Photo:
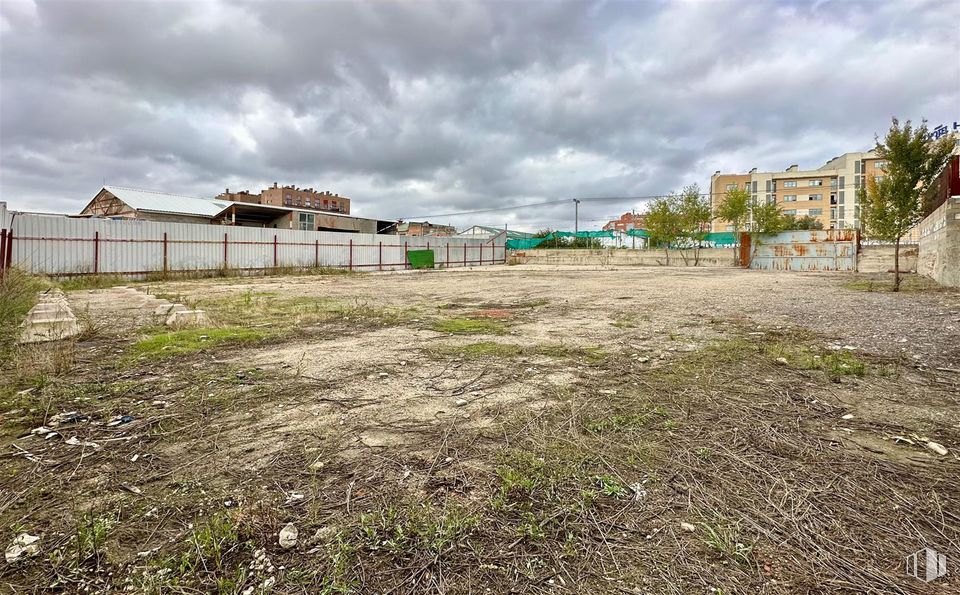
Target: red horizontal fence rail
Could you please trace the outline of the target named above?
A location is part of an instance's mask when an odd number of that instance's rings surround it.
[[[311,260],[314,267],[326,266],[351,270],[384,270],[392,268],[402,269],[409,268],[408,251],[419,248],[410,245],[410,241],[387,243],[381,240],[374,243],[359,243],[351,239],[344,242],[322,242],[318,239],[307,241],[282,241],[277,235],[265,240],[233,240],[228,232],[220,239],[173,239],[165,231],[161,237],[140,239],[103,237],[100,231],[95,231],[91,237],[15,236],[13,230],[0,230],[0,272],[11,266],[13,242],[47,245],[65,244],[63,253],[76,253],[76,244],[92,246],[92,268],[90,259],[86,264],[77,263],[78,270],[46,270],[39,266],[35,272],[67,277],[95,274],[105,271],[119,275],[145,275],[154,273],[197,272],[215,272],[217,265],[236,271],[267,271],[285,266],[308,267]],[[121,270],[110,258],[116,256],[116,252],[106,247],[113,245],[139,245],[157,245],[161,249],[155,269]],[[438,264],[467,266],[499,263],[495,250],[505,250],[505,245],[499,244],[490,245],[491,254],[487,254],[482,244],[463,244],[462,258],[453,257],[452,244],[446,243],[444,258]],[[231,246],[263,247],[272,260],[272,266],[242,266],[243,255],[235,251],[231,255]],[[206,267],[180,268],[185,260],[190,261],[190,254],[185,258],[181,250],[189,246],[206,247],[206,251],[195,255],[208,263]],[[346,263],[321,263],[320,248],[345,248]],[[282,263],[280,248],[300,247],[307,249],[297,256],[299,262]],[[388,261],[384,253],[385,249],[403,249],[403,257],[397,262]],[[373,256],[373,252],[357,252],[362,248],[376,248],[376,255],[368,262],[362,262],[368,256]],[[171,248],[175,245],[181,248],[176,257],[171,261]],[[219,258],[211,249],[214,245],[221,253]],[[437,247],[431,242],[428,249]],[[28,260],[23,266],[31,266]]]

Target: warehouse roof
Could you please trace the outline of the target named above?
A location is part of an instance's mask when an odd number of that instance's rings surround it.
[[[195,197],[116,186],[104,186],[103,189],[109,192],[133,209],[140,211],[144,211],[213,217],[235,203],[229,201]]]

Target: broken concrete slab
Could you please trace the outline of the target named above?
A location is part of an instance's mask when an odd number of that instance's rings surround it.
[[[174,309],[170,314],[165,323],[168,326],[176,328],[197,327],[208,325],[208,318],[203,310],[178,310]]]

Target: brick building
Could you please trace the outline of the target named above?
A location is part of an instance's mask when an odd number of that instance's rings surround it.
[[[344,214],[350,214],[350,199],[328,191],[316,191],[312,188],[299,188],[295,186],[280,186],[275,182],[272,187],[265,189],[258,194],[253,194],[246,190],[231,193],[229,188],[215,198],[222,200],[236,202],[243,202],[300,209],[306,209]]]
[[[631,229],[645,229],[645,215],[632,212],[626,212],[617,219],[611,220],[602,227],[603,231],[625,232]]]
[[[448,225],[442,225],[432,224],[425,221],[423,222],[399,222],[396,226],[396,234],[403,236],[453,236],[457,234],[456,228]]]

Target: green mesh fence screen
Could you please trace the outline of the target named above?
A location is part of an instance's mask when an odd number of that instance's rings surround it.
[[[508,250],[518,250],[531,249],[535,248],[544,242],[548,242],[556,238],[568,237],[585,238],[615,238],[613,232],[609,231],[582,231],[576,232],[562,231],[558,231],[541,238],[529,238],[512,240],[508,240],[506,245]]]

